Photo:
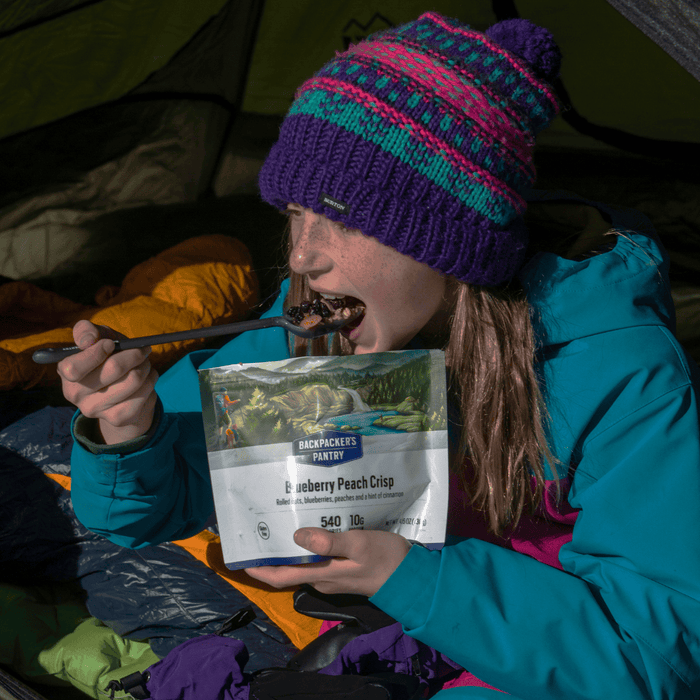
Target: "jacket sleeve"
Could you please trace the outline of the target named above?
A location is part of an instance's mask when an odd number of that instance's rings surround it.
[[[214,511],[202,421],[198,369],[242,362],[256,362],[281,359],[289,356],[287,333],[280,327],[241,334],[217,351],[205,350],[191,353],[178,362],[159,379],[156,389],[163,407],[163,415],[154,436],[144,448],[128,454],[92,454],[75,440],[71,459],[72,501],[78,519],[89,529],[122,546],[137,548],[194,535],[202,529]],[[280,315],[287,288],[286,281],[275,303],[265,316]]]
[[[552,699],[688,699],[700,697],[700,549],[697,536],[700,511],[700,437],[696,389],[690,381],[669,386],[667,392],[648,396],[653,379],[640,375],[636,407],[587,436],[569,497],[571,504],[580,510],[571,541],[559,551],[563,572],[516,552],[471,539],[434,553],[416,546],[371,601],[403,623],[406,633],[440,650],[485,682],[522,698]]]

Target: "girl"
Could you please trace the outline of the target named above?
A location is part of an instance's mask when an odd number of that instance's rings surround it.
[[[73,499],[76,512],[87,527],[131,548],[193,535],[213,512],[195,368],[278,359],[305,352],[368,353],[412,347],[444,347],[457,418],[448,545],[441,552],[429,551],[392,533],[359,531],[332,533],[308,527],[295,533],[297,544],[334,559],[308,566],[258,568],[248,573],[277,587],[309,582],[323,592],[360,592],[402,624],[406,633],[439,650],[467,669],[457,688],[441,692],[473,698],[499,697],[492,687],[522,698],[696,698],[700,693],[700,553],[694,533],[700,511],[700,437],[697,396],[698,373],[675,340],[665,254],[646,220],[635,214],[561,195],[532,193],[534,134],[548,124],[559,108],[549,83],[559,71],[559,52],[549,33],[524,21],[501,22],[484,34],[430,12],[413,22],[369,38],[337,56],[301,87],[259,177],[262,197],[290,216],[289,276],[270,315],[322,294],[365,306],[365,314],[326,349],[324,339],[309,349],[277,328],[240,336],[218,351],[193,352],[156,382],[144,350],[112,353],[114,343],[85,321],[75,326],[75,341],[84,351],[60,363],[65,395],[81,409],[74,420]],[[542,229],[533,222],[530,243],[524,221],[526,193],[532,214],[570,219],[580,236],[549,241],[558,252],[547,252]]]

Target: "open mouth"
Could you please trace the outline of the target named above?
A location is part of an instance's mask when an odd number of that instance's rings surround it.
[[[339,332],[347,336],[353,330],[359,326],[362,322],[366,308],[364,303],[360,300],[351,296],[346,296],[342,297],[323,297],[321,303],[328,305],[333,311],[334,314],[338,314],[345,319],[354,316],[352,320],[342,327]]]
[[[323,322],[330,323],[337,320],[343,320],[355,316],[352,321],[343,326],[340,332],[347,334],[360,325],[364,316],[365,304],[358,299],[350,296],[336,297],[318,295],[311,301],[303,301],[300,305],[291,307],[286,311],[286,315],[296,324],[305,329],[312,328]]]
[[[362,323],[365,316],[366,306],[362,301],[353,297],[347,296],[342,298],[343,304],[341,308],[341,312],[349,316],[354,315],[355,317],[340,329],[339,333],[349,338],[351,333]]]

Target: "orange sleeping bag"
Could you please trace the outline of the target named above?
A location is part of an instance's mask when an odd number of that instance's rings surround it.
[[[0,391],[58,382],[55,365],[38,365],[31,360],[32,351],[45,347],[73,345],[72,328],[79,319],[88,319],[96,324],[108,326],[130,337],[143,336],[212,326],[242,320],[258,300],[258,283],[248,249],[238,239],[218,234],[191,238],[139,264],[128,273],[120,287],[106,286],[97,291],[95,306],[82,305],[24,281],[7,282],[0,287]],[[202,346],[204,340],[190,340],[154,346],[150,359],[154,367],[161,371],[185,354]]]

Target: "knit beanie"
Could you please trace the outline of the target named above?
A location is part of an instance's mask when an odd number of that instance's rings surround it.
[[[262,199],[281,209],[294,202],[361,232],[434,269],[475,285],[496,285],[511,279],[523,262],[528,236],[522,217],[526,206],[521,193],[535,181],[532,157],[535,134],[548,125],[558,111],[558,102],[549,83],[558,74],[561,55],[550,33],[526,20],[506,20],[482,33],[430,11],[414,21],[376,34],[340,53],[300,87],[259,176]]]

